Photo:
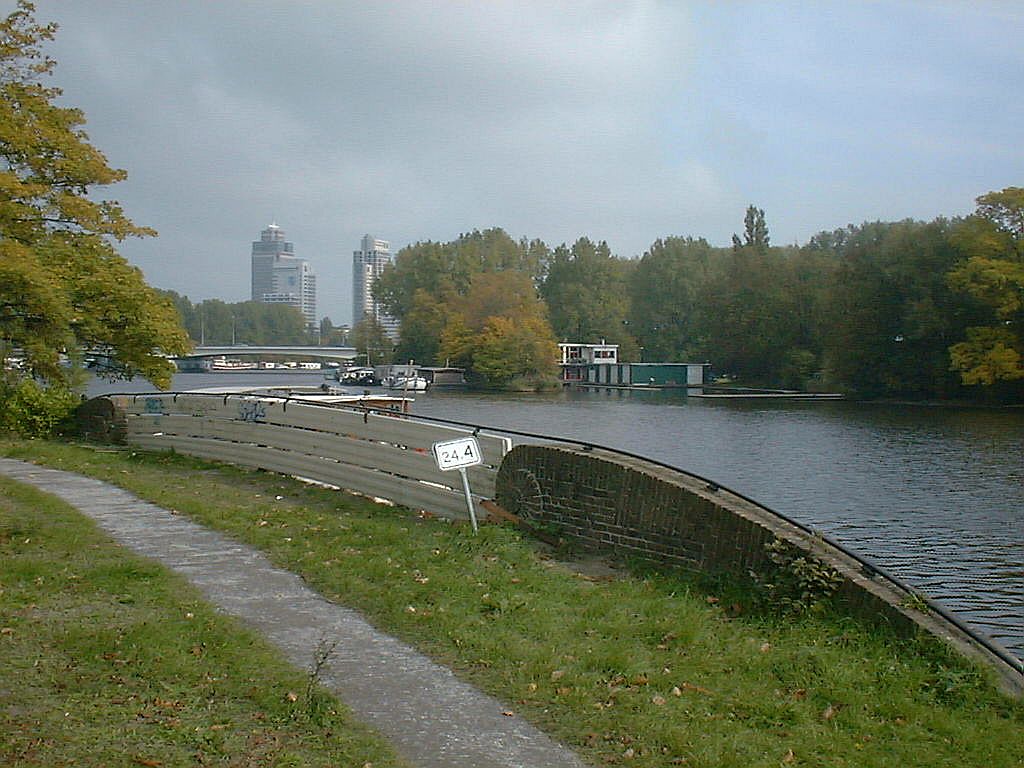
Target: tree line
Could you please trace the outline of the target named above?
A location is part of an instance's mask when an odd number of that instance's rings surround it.
[[[839,389],[866,397],[954,398],[963,396],[1024,403],[1024,188],[1010,187],[980,195],[973,215],[952,219],[868,223],[817,234],[804,246],[772,246],[764,211],[751,205],[731,247],[714,247],[701,237],[660,238],[638,259],[619,258],[604,242],[584,238],[552,248],[538,239],[514,239],[501,229],[475,230],[446,243],[423,241],[403,248],[375,285],[375,293],[402,325],[397,346],[372,322],[357,324],[350,341],[387,359],[464,366],[478,383],[500,387],[539,387],[553,377],[558,340],[619,343],[624,360],[710,362],[718,373],[744,384]],[[127,177],[88,142],[81,110],[60,105],[61,90],[45,83],[56,63],[41,51],[57,26],[36,23],[32,3],[22,0],[0,24],[0,382],[0,427],[32,423],[41,434],[76,403],[82,351],[101,350],[112,363],[111,375],[144,377],[160,387],[169,386],[173,366],[169,358],[186,354],[193,343],[300,343],[308,339],[298,311],[283,306],[205,301],[195,306],[185,297],[155,290],[116,250],[117,241],[157,234],[132,222],[116,201],[101,199],[102,189]],[[320,326],[323,343],[345,343],[326,317]]]
[[[500,228],[473,231],[447,243],[420,242],[402,249],[375,284],[375,294],[402,325],[394,359],[466,366],[479,382],[494,386],[537,382],[552,374],[556,340],[618,343],[624,361],[709,361],[716,373],[740,384],[849,392],[860,397],[973,398],[1020,402],[1024,398],[1024,188],[1012,187],[980,196],[975,213],[964,218],[869,223],[818,233],[804,246],[772,246],[764,211],[752,205],[730,247],[714,247],[701,237],[668,237],[656,240],[639,260],[616,257],[606,243],[585,238],[552,248],[537,239],[515,240]]]
[[[182,296],[173,291],[159,291],[172,302],[189,337],[195,344],[222,345],[242,344],[259,345],[292,345],[328,343],[334,338],[335,331],[328,317],[321,322],[319,335],[310,331],[300,311],[293,306],[249,301],[229,303],[216,299],[206,299],[194,305],[187,296]]]

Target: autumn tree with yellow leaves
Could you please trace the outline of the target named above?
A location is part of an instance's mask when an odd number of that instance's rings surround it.
[[[109,358],[113,375],[127,377],[142,375],[159,386],[168,387],[174,367],[165,355],[182,355],[191,346],[171,301],[147,285],[140,271],[119,255],[112,243],[131,237],[154,236],[155,231],[133,224],[116,201],[96,199],[95,190],[125,179],[125,171],[111,168],[103,154],[88,142],[82,110],[55,105],[62,90],[45,83],[57,64],[42,52],[42,45],[54,37],[56,24],[37,24],[32,3],[21,0],[16,10],[0,22],[0,355],[8,364],[0,381],[6,403],[25,384],[41,389],[70,391],[74,368],[60,364],[64,354],[74,363],[84,350],[101,352]],[[9,363],[16,355],[21,360],[17,369]]]

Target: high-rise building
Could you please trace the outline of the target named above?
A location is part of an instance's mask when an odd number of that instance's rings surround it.
[[[386,314],[381,304],[373,295],[373,285],[386,266],[391,265],[393,257],[390,251],[390,243],[367,234],[362,239],[360,249],[353,252],[353,326],[368,317],[377,320],[391,339],[398,340],[398,320]]]
[[[281,303],[298,308],[309,328],[316,328],[318,321],[316,310],[316,277],[309,262],[294,255],[294,247],[292,243],[285,241],[285,232],[273,222],[261,234],[261,239],[252,243],[251,299],[263,303]]]

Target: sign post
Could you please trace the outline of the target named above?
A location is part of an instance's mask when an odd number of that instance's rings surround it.
[[[461,477],[469,514],[474,532],[479,531],[466,470],[467,467],[482,464],[482,458],[478,442],[473,435],[453,440],[434,443],[432,449],[438,468],[442,471],[458,470]]]

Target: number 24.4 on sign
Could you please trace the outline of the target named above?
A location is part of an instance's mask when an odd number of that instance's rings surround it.
[[[483,463],[478,443],[475,437],[467,437],[454,440],[435,443],[432,449],[439,469],[443,471],[463,468]]]

